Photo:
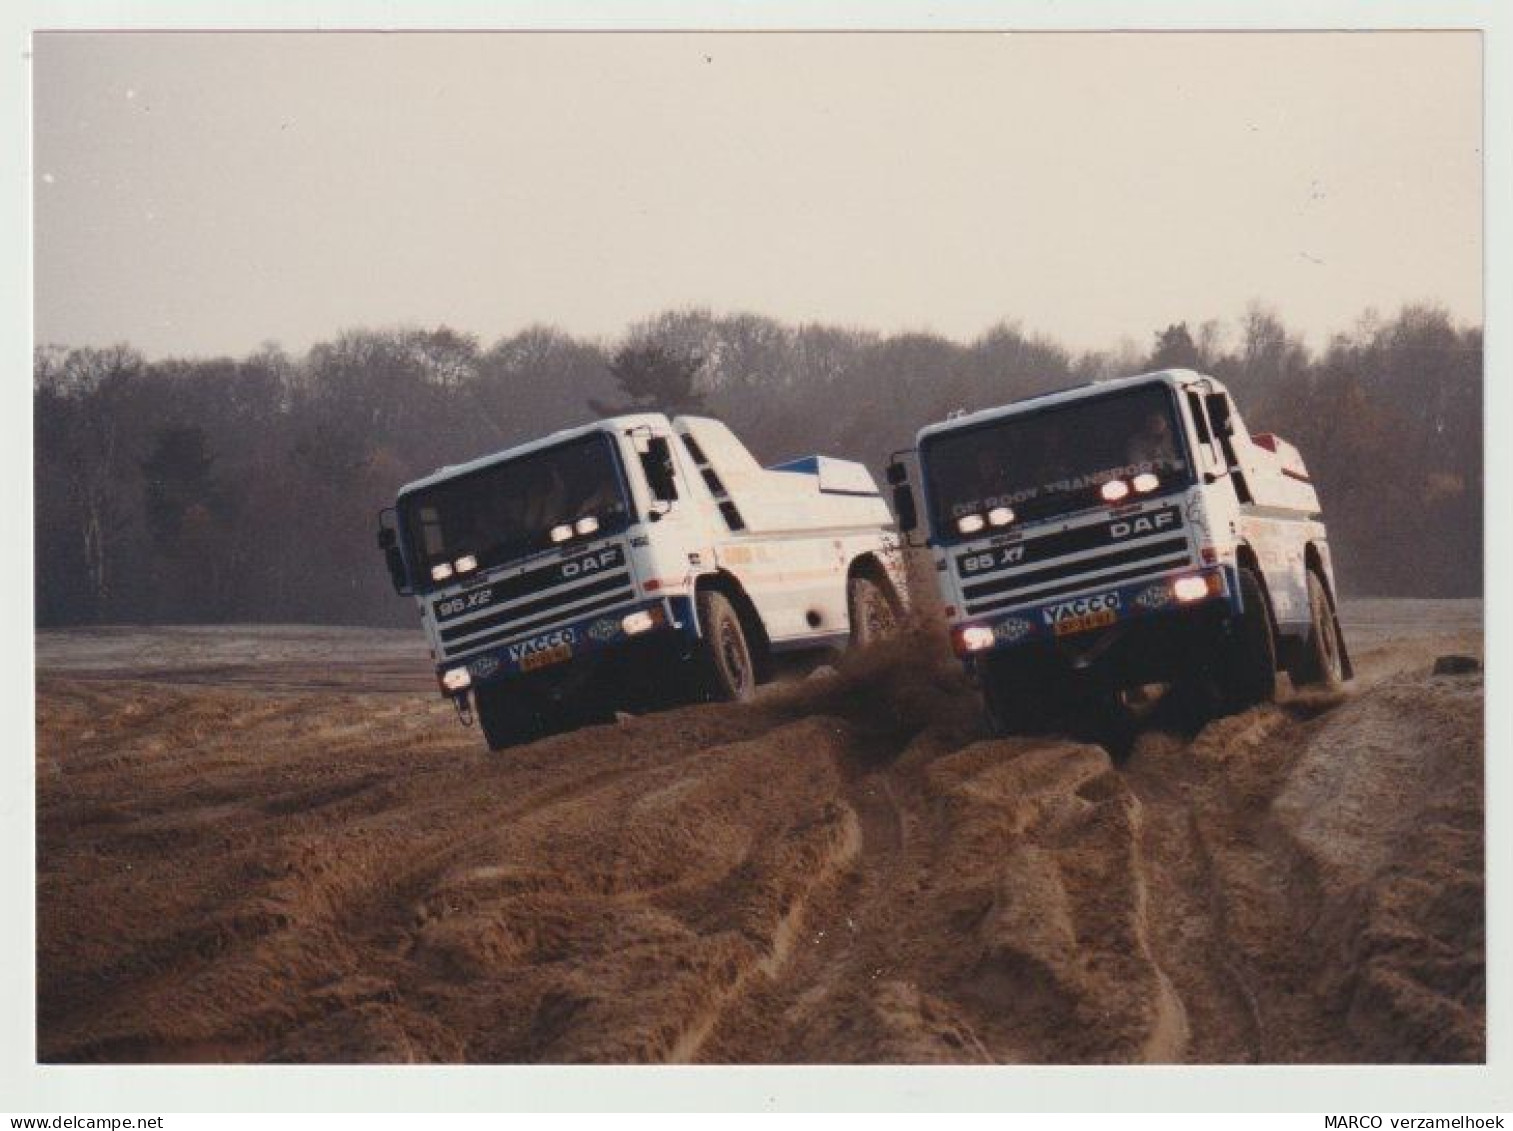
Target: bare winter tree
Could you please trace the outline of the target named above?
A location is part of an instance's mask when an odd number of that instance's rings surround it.
[[[1185,322],[1171,325],[1156,334],[1156,345],[1147,363],[1151,370],[1174,368],[1196,368],[1200,363],[1198,349]]]
[[[658,343],[627,344],[617,351],[608,367],[620,389],[629,399],[625,405],[616,408],[596,400],[589,403],[601,415],[616,415],[620,413],[655,410],[670,413],[704,411],[704,396],[697,389],[696,382],[704,362],[701,356],[680,351]]]
[[[636,325],[614,353],[550,327],[532,327],[483,349],[471,337],[446,330],[354,331],[320,344],[298,359],[267,348],[246,357],[148,362],[129,349],[40,349],[34,359],[36,609],[40,625],[178,619],[406,623],[371,544],[374,517],[403,483],[431,471],[623,408],[708,411],[730,422],[764,461],[821,451],[879,463],[924,424],[956,408],[982,408],[1083,380],[1128,375],[1159,364],[1196,364],[1234,389],[1248,424],[1285,435],[1304,451],[1329,513],[1342,586],[1351,594],[1475,596],[1482,586],[1482,335],[1433,308],[1411,307],[1391,318],[1367,317],[1313,355],[1275,314],[1254,306],[1228,328],[1174,324],[1156,335],[1154,357],[1135,347],[1077,357],[1006,322],[965,344],[923,332],[890,335],[818,325],[793,327],[755,316],[677,310]]]

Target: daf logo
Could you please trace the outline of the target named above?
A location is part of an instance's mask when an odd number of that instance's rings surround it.
[[[561,575],[563,579],[572,579],[615,566],[619,563],[619,552],[617,547],[610,547],[602,551],[562,562]]]
[[[1127,520],[1113,522],[1108,527],[1111,538],[1119,539],[1141,534],[1151,534],[1172,526],[1176,518],[1175,512],[1167,510],[1150,515],[1139,515]]]

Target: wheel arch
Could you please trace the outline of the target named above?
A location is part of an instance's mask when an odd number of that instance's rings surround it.
[[[1284,638],[1280,632],[1270,589],[1265,573],[1260,564],[1258,556],[1249,543],[1241,541],[1237,547],[1236,560],[1238,565],[1248,569],[1255,577],[1266,599],[1268,621],[1272,634],[1277,657],[1278,671],[1283,668],[1283,655],[1287,647]]]
[[[1330,611],[1335,621],[1335,634],[1340,652],[1342,672],[1346,679],[1353,678],[1354,672],[1348,646],[1338,620],[1338,598],[1331,579],[1330,572],[1325,565],[1324,558],[1314,541],[1310,540],[1305,547],[1305,569],[1317,575],[1324,589],[1330,604]]]
[[[1325,566],[1324,559],[1315,542],[1311,540],[1305,544],[1305,568],[1317,574],[1323,584],[1331,603],[1332,608],[1337,608],[1337,597],[1333,590],[1329,572]]]
[[[771,642],[759,613],[738,578],[728,571],[722,569],[699,575],[695,584],[695,616],[697,616],[697,595],[701,592],[711,590],[720,592],[730,601],[740,619],[747,638],[759,683],[771,677],[772,657]]]
[[[852,559],[848,567],[846,580],[848,587],[851,580],[860,577],[873,581],[880,587],[893,608],[896,614],[902,614],[904,607],[902,598],[886,566],[875,551],[868,550],[861,553]]]

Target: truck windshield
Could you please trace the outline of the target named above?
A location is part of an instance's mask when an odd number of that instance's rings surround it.
[[[959,523],[968,516],[979,515],[985,520],[980,529],[991,532],[989,512],[1006,507],[1012,509],[1014,524],[1054,517],[1102,504],[1101,489],[1108,480],[1123,479],[1131,484],[1130,499],[1188,484],[1191,473],[1179,435],[1172,396],[1167,386],[1157,384],[1080,400],[928,439],[921,451],[936,537],[951,541],[963,536]],[[1132,480],[1145,473],[1156,476],[1155,484],[1140,492]]]
[[[587,537],[578,531],[586,519],[596,520],[597,528],[586,532],[595,536],[619,532],[628,524],[628,507],[610,440],[603,432],[493,465],[423,489],[400,499],[399,512],[418,588],[432,587],[432,567],[475,556],[480,570],[525,557],[558,544],[550,537],[553,529],[566,525],[574,530],[568,546]]]

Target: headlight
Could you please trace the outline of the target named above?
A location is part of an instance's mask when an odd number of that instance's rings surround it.
[[[992,647],[995,641],[995,635],[992,629],[983,625],[968,625],[958,628],[956,633],[960,651],[967,652],[975,652]]]
[[[573,535],[573,529],[571,525],[567,524],[561,524],[551,528],[549,534],[550,539],[554,543],[560,543],[569,540]]]
[[[1014,521],[1015,513],[1010,507],[1000,506],[989,510],[987,514],[987,520],[989,524],[996,527],[1008,525]]]
[[[453,566],[449,563],[444,562],[431,566],[431,577],[436,581],[444,581],[453,576]]]
[[[597,518],[593,516],[587,516],[577,520],[574,528],[579,535],[587,535],[596,532],[599,528],[599,522]]]
[[[661,611],[658,607],[650,610],[643,610],[631,613],[625,616],[621,623],[622,630],[628,635],[636,635],[650,630],[658,625],[662,618]]]
[[[1186,576],[1178,578],[1172,583],[1172,593],[1180,603],[1201,600],[1207,597],[1220,595],[1223,591],[1223,580],[1220,574],[1215,573],[1204,576]]]
[[[985,525],[984,518],[980,515],[973,514],[961,517],[957,522],[957,528],[961,534],[971,534],[981,531]]]
[[[463,691],[471,685],[471,675],[466,667],[457,667],[448,670],[442,674],[442,683],[445,689],[452,692]]]
[[[1135,491],[1139,493],[1148,493],[1157,489],[1160,483],[1159,478],[1155,473],[1145,472],[1135,476],[1132,482]]]
[[[1100,490],[1101,497],[1107,502],[1116,502],[1126,497],[1130,492],[1129,484],[1120,479],[1113,479],[1104,483]]]

